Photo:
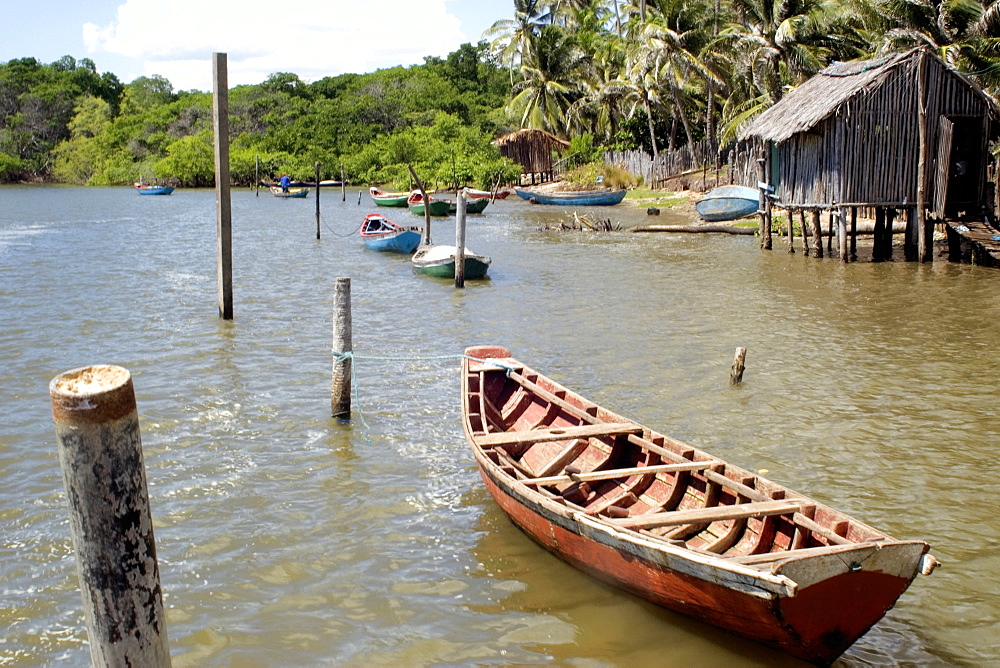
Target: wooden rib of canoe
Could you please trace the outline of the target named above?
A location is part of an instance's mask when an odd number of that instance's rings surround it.
[[[497,346],[468,347],[462,366],[463,425],[488,491],[512,521],[541,546],[580,569],[650,601],[820,665],[829,664],[883,617],[920,571],[928,575],[937,564],[925,542],[898,540],[841,512],[604,409],[513,359],[507,349]]]

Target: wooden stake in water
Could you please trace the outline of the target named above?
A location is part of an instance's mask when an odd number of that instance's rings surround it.
[[[49,389],[60,460],[69,507],[70,525],[89,636],[93,666],[170,666],[170,658],[134,391],[130,373],[121,366],[98,365],[65,372],[52,380]]]
[[[351,387],[353,360],[349,355],[352,350],[351,278],[347,277],[338,277],[336,282],[333,312],[333,352],[334,356],[332,375],[332,393],[331,397],[332,417],[348,421],[351,416]]]
[[[738,347],[736,350],[734,360],[731,369],[730,385],[734,385],[741,384],[745,366],[746,347]]]
[[[342,163],[341,166],[340,174],[341,178],[342,202],[346,202],[346,183],[345,178],[344,167]],[[317,177],[317,188],[319,182]]]
[[[424,204],[424,212],[425,224],[423,244],[427,245],[431,245],[431,236],[430,232],[431,228],[430,210],[429,199],[425,189],[420,179],[411,164],[408,164],[408,168],[421,194],[422,200]]]
[[[316,202],[315,210],[316,220],[316,237],[318,241],[321,237],[320,223],[321,219],[320,206],[320,193],[321,189],[320,184],[320,165],[318,161],[315,164]]]
[[[464,288],[465,272],[465,244],[466,228],[467,206],[467,194],[465,189],[461,189],[457,194],[456,232],[455,253],[455,288]]]
[[[214,86],[213,107],[213,119],[215,142],[215,170],[217,225],[217,263],[219,316],[226,320],[233,320],[232,267],[232,223],[230,190],[228,100],[227,54],[223,53],[213,53],[213,82]]]

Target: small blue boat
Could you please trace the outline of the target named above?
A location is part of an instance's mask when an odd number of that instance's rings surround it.
[[[402,227],[385,218],[379,214],[369,214],[364,220],[360,228],[359,232],[367,248],[377,251],[392,252],[408,254],[414,251],[421,242],[421,227]]]
[[[749,187],[732,185],[715,188],[696,203],[696,211],[703,220],[712,222],[729,221],[753,214],[758,211],[760,194],[758,189]]]
[[[143,195],[169,195],[173,192],[175,188],[171,186],[160,186],[144,184],[138,182],[133,185],[139,193]]]
[[[619,190],[604,190],[569,192],[541,192],[515,188],[516,194],[525,200],[540,204],[576,206],[609,206],[619,204],[624,198],[627,191],[623,189]]]

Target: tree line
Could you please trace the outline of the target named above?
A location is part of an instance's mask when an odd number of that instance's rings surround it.
[[[341,166],[350,182],[408,185],[408,163],[433,184],[465,183],[484,187],[518,178],[520,168],[502,157],[490,141],[511,130],[537,127],[569,140],[580,161],[599,159],[602,149],[642,149],[654,155],[705,139],[723,145],[734,137],[739,127],[831,62],[870,58],[925,44],[993,96],[1000,87],[1000,0],[711,0],[513,0],[513,18],[497,20],[477,45],[465,44],[445,58],[429,57],[420,65],[329,77],[308,84],[292,73],[276,73],[260,84],[234,87],[230,92],[231,172],[235,184],[252,184],[256,173],[311,178],[319,161],[325,178],[339,178]],[[49,65],[28,57],[0,64],[0,181],[41,180],[97,185],[163,180],[186,186],[209,186],[214,180],[211,93],[174,90],[169,80],[155,75],[124,84],[112,73],[99,74],[93,61],[67,56]]]

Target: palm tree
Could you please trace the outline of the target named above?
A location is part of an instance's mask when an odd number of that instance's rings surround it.
[[[551,22],[552,15],[547,3],[540,0],[514,0],[515,11],[513,19],[502,19],[497,21],[483,33],[483,37],[492,40],[490,46],[498,55],[501,63],[509,67],[513,78],[513,73],[527,57],[533,49],[533,44],[539,34],[541,27]]]
[[[509,112],[520,117],[522,127],[541,129],[560,135],[565,134],[566,112],[571,105],[580,95],[579,80],[586,79],[589,74],[585,54],[580,50],[576,38],[559,26],[550,24],[541,27],[532,49],[527,54],[521,53],[522,63],[519,70],[522,80],[513,86],[514,97],[508,105]]]
[[[1000,83],[1000,1],[986,4],[972,0],[901,2],[897,0],[873,0],[864,16],[864,27],[882,38],[871,40],[876,53],[899,51],[921,45],[931,46],[951,67],[969,74],[988,90],[996,91]]]
[[[826,65],[834,51],[833,44],[838,42],[839,36],[831,34],[828,28],[840,14],[839,4],[831,0],[731,0],[734,21],[723,33],[728,39],[730,51],[742,54],[744,66],[740,74],[750,76],[757,90],[768,95],[773,105],[782,98],[785,84],[800,83]]]
[[[704,85],[710,82],[718,83],[717,77],[703,65],[698,55],[710,40],[710,18],[706,5],[684,0],[660,0],[649,12],[633,54],[636,64],[646,70],[655,70],[655,79],[660,86],[668,89],[674,118],[681,121],[689,144],[695,140],[690,121],[689,109],[697,114],[698,101],[704,91]]]

